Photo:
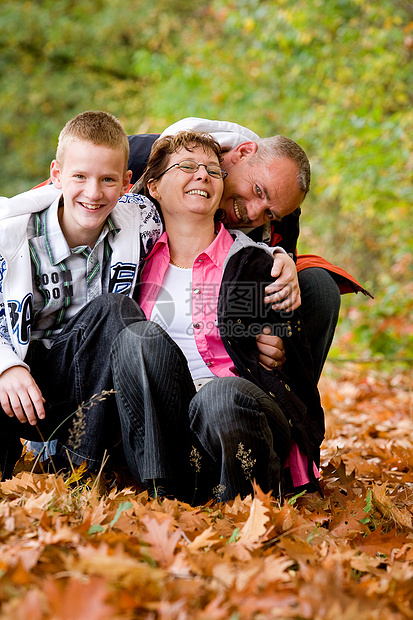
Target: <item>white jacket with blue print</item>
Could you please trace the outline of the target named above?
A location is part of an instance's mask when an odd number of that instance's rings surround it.
[[[32,317],[33,287],[31,262],[27,229],[32,213],[43,211],[59,199],[61,192],[52,185],[46,185],[10,198],[0,197],[0,374],[10,367],[18,365],[28,368],[24,361],[30,340]],[[132,295],[140,261],[150,249],[162,232],[162,223],[156,208],[150,200],[141,195],[127,193],[120,199],[110,216],[114,224],[121,231],[115,236],[112,246],[110,284],[110,292]]]

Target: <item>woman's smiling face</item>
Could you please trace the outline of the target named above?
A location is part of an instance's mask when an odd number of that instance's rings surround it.
[[[151,193],[158,201],[164,214],[177,214],[182,213],[204,215],[213,215],[218,208],[223,189],[223,179],[212,176],[208,173],[206,166],[212,166],[220,168],[220,164],[216,155],[210,151],[206,151],[200,146],[188,151],[187,149],[181,148],[170,156],[165,166],[165,170],[174,165],[157,180],[150,183],[149,188]],[[198,170],[189,173],[180,169],[176,164],[186,161],[200,164]]]

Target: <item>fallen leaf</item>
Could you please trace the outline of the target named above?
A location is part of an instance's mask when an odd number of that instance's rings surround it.
[[[209,547],[215,543],[219,542],[219,540],[216,532],[211,526],[206,529],[199,535],[189,544],[187,548],[191,551],[196,551],[202,548]]]
[[[48,579],[44,584],[43,591],[50,607],[51,617],[55,620],[105,620],[113,617],[115,611],[112,605],[106,602],[109,594],[106,580],[97,577],[93,577],[86,581],[80,581],[74,578],[69,580],[67,586]]]
[[[167,567],[173,562],[175,549],[178,542],[181,537],[181,533],[179,529],[172,532],[169,531],[171,519],[168,519],[159,524],[157,519],[146,516],[143,520],[147,528],[147,532],[143,538],[150,546],[150,556],[162,567]]]
[[[241,531],[238,543],[248,546],[249,545],[253,545],[258,543],[260,538],[266,533],[266,525],[269,521],[269,517],[268,510],[260,499],[254,497],[251,507],[250,515],[247,521]]]

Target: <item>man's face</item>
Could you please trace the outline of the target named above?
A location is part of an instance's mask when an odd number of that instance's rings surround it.
[[[254,228],[273,220],[279,220],[291,213],[299,206],[305,197],[305,193],[300,188],[297,181],[298,165],[289,158],[283,158],[272,162],[270,166],[262,163],[249,164],[253,153],[242,153],[235,149],[225,155],[222,167],[228,174],[224,182],[224,190],[220,206],[226,213],[225,223],[230,227],[237,228]]]

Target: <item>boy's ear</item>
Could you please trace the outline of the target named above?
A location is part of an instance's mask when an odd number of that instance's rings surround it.
[[[232,165],[242,160],[246,160],[253,156],[256,152],[258,147],[257,143],[253,141],[249,141],[242,143],[233,149],[230,153],[230,158]]]
[[[123,180],[122,189],[121,187],[122,192],[122,196],[129,191],[130,183],[131,185],[132,172],[133,171],[129,170],[125,173]]]
[[[53,160],[50,167],[50,176],[54,186],[58,189],[62,189],[61,174],[61,168],[59,163],[57,160]]]

